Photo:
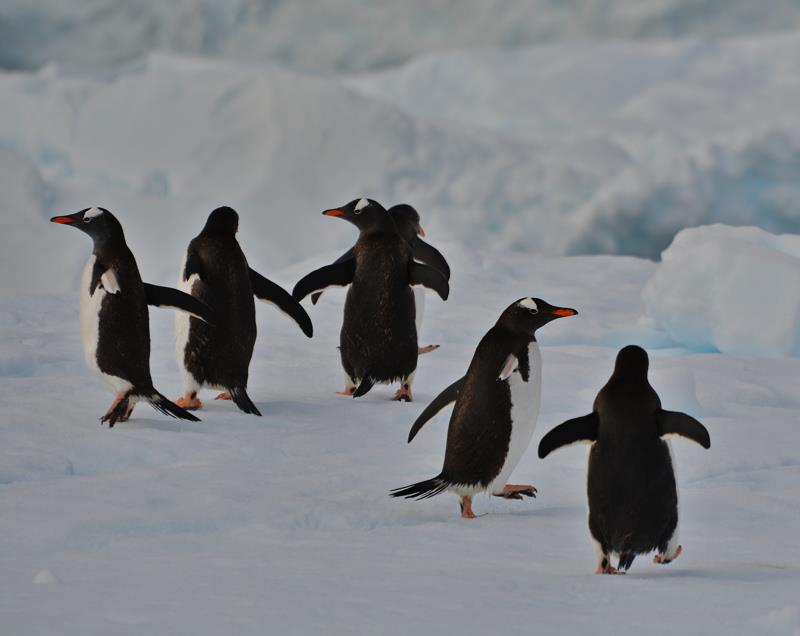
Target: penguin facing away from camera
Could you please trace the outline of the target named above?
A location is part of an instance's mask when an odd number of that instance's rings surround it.
[[[539,413],[541,396],[541,355],[536,338],[537,330],[553,320],[577,314],[577,310],[553,306],[538,298],[527,297],[512,303],[480,341],[465,376],[453,383],[431,402],[414,423],[407,439],[410,443],[424,424],[451,403],[455,403],[448,429],[444,464],[440,474],[431,479],[391,491],[393,497],[425,499],[449,490],[459,496],[462,518],[476,518],[472,508],[472,497],[480,491],[511,499],[522,499],[523,495],[535,498],[536,490],[533,486],[507,484],[508,479],[530,443]]]
[[[443,255],[434,247],[423,240],[425,232],[421,225],[420,216],[415,208],[407,204],[398,204],[387,210],[395,224],[399,233],[411,246],[414,260],[435,268],[449,281],[450,277],[450,267]],[[418,285],[413,287],[415,303],[415,323],[419,337],[423,318],[426,296],[424,287]],[[338,263],[354,258],[354,250],[352,247],[334,262]],[[431,352],[439,348],[439,345],[426,345],[419,348],[419,353],[423,354]],[[311,295],[312,304],[316,304],[323,292],[317,292]]]
[[[236,238],[239,221],[238,214],[229,207],[220,207],[211,212],[203,229],[189,244],[180,278],[180,289],[216,309],[216,324],[210,325],[190,316],[176,315],[176,350],[186,393],[176,404],[191,410],[203,407],[196,393],[204,386],[223,390],[216,399],[232,400],[243,412],[260,416],[260,412],[247,394],[249,367],[257,335],[254,296],[275,306],[297,323],[306,336],[313,337],[312,320],[289,293],[251,268]]]
[[[597,574],[618,574],[627,571],[637,555],[656,551],[654,563],[668,564],[682,553],[678,530],[679,513],[674,460],[670,442],[663,437],[679,436],[694,441],[706,449],[710,448],[710,435],[702,424],[687,414],[663,410],[659,397],[648,381],[649,358],[642,348],[630,344],[619,351],[612,376],[596,397],[592,413],[563,423],[546,434],[539,444],[539,457],[543,458],[556,449],[575,443],[591,443],[588,463],[587,492],[589,511],[589,530],[598,558]],[[610,564],[613,554],[619,557],[617,569]]]
[[[106,208],[92,207],[70,215],[52,217],[51,222],[78,228],[93,239],[93,252],[84,270],[80,291],[80,313],[81,333],[86,362],[115,394],[115,399],[100,420],[112,427],[119,421],[127,421],[137,401],[145,401],[166,415],[192,421],[200,420],[169,400],[153,388],[149,365],[150,343],[148,305],[173,308],[190,314],[203,321],[213,322],[214,315],[207,305],[175,289],[143,283],[134,257],[126,243],[121,223]]]
[[[353,250],[354,257],[316,270],[299,281],[292,292],[298,302],[306,296],[333,286],[349,286],[344,308],[344,318],[340,336],[340,351],[346,386],[342,394],[357,397],[365,395],[375,384],[400,381],[401,387],[393,398],[399,401],[411,401],[413,376],[417,365],[418,351],[414,298],[411,286],[420,285],[433,289],[445,301],[449,294],[449,286],[446,278],[435,268],[414,261],[411,246],[400,235],[395,224],[384,207],[372,199],[360,198],[339,208],[323,211],[324,215],[347,220],[359,229],[359,238]]]

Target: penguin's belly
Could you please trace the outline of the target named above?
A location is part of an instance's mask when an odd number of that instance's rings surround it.
[[[99,284],[92,295],[90,292],[91,278],[96,256],[92,255],[86,265],[83,273],[80,292],[80,313],[81,335],[87,366],[104,381],[104,382],[114,393],[126,391],[132,388],[132,383],[120,377],[103,372],[98,363],[97,353],[100,342],[100,313],[108,294]]]
[[[541,354],[537,343],[533,342],[528,346],[529,372],[527,383],[519,371],[512,374],[508,381],[510,390],[510,410],[511,432],[508,449],[504,463],[497,477],[493,480],[488,489],[492,493],[499,493],[507,483],[510,476],[530,444],[536,425],[539,413],[541,401]]]

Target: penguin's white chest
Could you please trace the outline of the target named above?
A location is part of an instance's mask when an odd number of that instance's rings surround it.
[[[500,492],[507,483],[512,472],[517,465],[530,444],[536,426],[541,404],[541,372],[542,366],[541,353],[537,343],[533,341],[528,348],[529,367],[530,367],[528,382],[524,381],[518,370],[508,378],[511,406],[510,410],[511,432],[508,450],[504,464],[496,479],[491,483],[490,492]]]
[[[100,284],[96,287],[93,294],[90,293],[91,278],[96,258],[93,254],[85,266],[82,278],[80,292],[80,314],[81,336],[87,366],[101,378],[114,392],[127,391],[132,387],[131,383],[122,378],[104,373],[99,367],[97,355],[100,333],[99,329],[101,309],[107,293]]]

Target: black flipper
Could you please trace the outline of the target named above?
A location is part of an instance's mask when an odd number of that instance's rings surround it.
[[[411,262],[409,268],[409,284],[412,286],[422,286],[430,289],[436,292],[442,299],[446,301],[449,295],[449,283],[443,274],[438,270],[430,266],[421,263]]]
[[[321,291],[329,287],[336,286],[344,287],[352,283],[355,273],[355,260],[347,260],[320,268],[303,277],[295,286],[292,293],[293,298],[299,302],[304,298],[310,294],[317,291]]]
[[[201,279],[204,278],[204,273],[202,265],[202,261],[197,253],[190,248],[187,252],[186,262],[182,276],[182,281],[187,281],[192,275],[197,274]]]
[[[362,396],[368,393],[373,387],[376,381],[368,375],[365,375],[354,392],[352,397],[357,398]]]
[[[599,420],[597,413],[593,413],[566,421],[548,432],[541,440],[538,449],[539,458],[544,458],[553,451],[561,447],[580,442],[593,442],[597,439]]]
[[[449,266],[443,255],[434,247],[417,236],[413,246],[413,257],[417,260],[436,269],[443,274],[445,278],[449,281],[451,274]]]
[[[660,410],[656,415],[659,433],[659,437],[672,434],[681,436],[697,443],[706,449],[710,449],[710,436],[706,427],[694,418],[684,413],[664,410]]]
[[[426,499],[437,495],[446,490],[450,485],[441,474],[439,476],[404,487],[391,490],[390,497],[403,497],[409,499]]]
[[[313,337],[313,326],[310,318],[303,308],[287,291],[275,283],[269,280],[251,268],[249,268],[249,274],[254,295],[261,300],[272,304],[298,324],[305,335],[309,337]]]
[[[354,259],[354,248],[350,248],[347,252],[343,254],[334,261],[334,264],[340,263],[344,261]],[[312,304],[316,305],[319,299],[323,292],[319,291],[312,294],[311,297]]]
[[[144,283],[145,294],[148,305],[173,308],[187,313],[210,324],[214,324],[214,313],[208,305],[190,295],[176,289]]]
[[[261,416],[260,412],[248,396],[245,387],[236,387],[229,390],[231,396],[231,400],[235,403],[237,407],[245,413]]]
[[[419,431],[424,425],[444,408],[457,400],[465,379],[466,378],[462,377],[454,382],[440,393],[423,411],[413,424],[408,436],[408,443],[411,442]]]

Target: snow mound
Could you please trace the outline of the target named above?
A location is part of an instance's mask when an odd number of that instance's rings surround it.
[[[226,0],[173,0],[166,2],[146,0],[5,0],[0,7],[0,68],[33,69],[54,61],[72,70],[94,71],[112,69],[156,50],[195,55],[215,56],[251,62],[276,62],[302,69],[360,71],[396,65],[422,53],[476,46],[523,47],[564,40],[669,38],[689,35],[719,37],[788,30],[800,25],[800,10],[793,0],[770,0],[768,11],[751,0],[706,0],[698,7],[696,0],[649,0],[640,3],[627,0],[580,0],[562,4],[548,0],[451,0],[435,3],[425,0],[363,2],[359,0]]]
[[[758,228],[715,225],[682,230],[662,256],[663,261],[644,288],[643,297],[647,313],[675,342],[695,350],[717,350],[723,353],[752,356],[778,357],[800,355],[800,236],[771,234]]]
[[[31,75],[0,74],[0,187],[10,194],[0,202],[0,211],[20,232],[2,234],[3,284],[8,291],[57,291],[76,286],[87,240],[46,224],[48,216],[101,204],[119,215],[146,280],[174,283],[183,250],[213,208],[226,203],[241,212],[243,245],[257,268],[278,269],[325,251],[342,250],[353,242],[352,227],[320,217],[319,211],[363,195],[388,203],[410,202],[420,209],[425,226],[437,240],[489,252],[536,252],[550,255],[608,253],[656,258],[682,227],[706,224],[756,225],[773,232],[800,232],[800,129],[793,112],[782,105],[800,101],[800,34],[716,43],[625,43],[540,47],[526,51],[487,50],[442,54],[419,60],[402,69],[363,76],[309,76],[275,68],[155,54],[109,79],[70,77],[51,68]]]

